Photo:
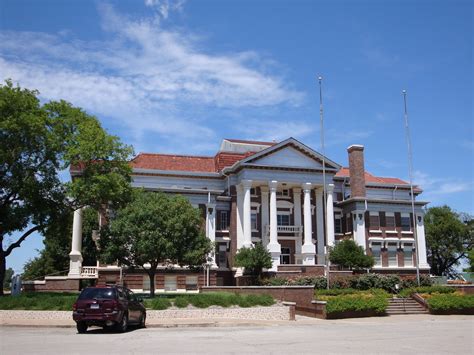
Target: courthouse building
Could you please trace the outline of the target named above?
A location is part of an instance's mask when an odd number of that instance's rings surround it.
[[[201,156],[140,153],[131,162],[133,169],[133,186],[173,194],[180,194],[188,198],[192,205],[200,209],[205,220],[207,237],[215,244],[215,251],[209,257],[209,279],[201,272],[193,272],[185,268],[160,267],[155,282],[158,291],[179,291],[192,290],[207,282],[213,285],[232,285],[243,271],[233,265],[234,256],[240,248],[262,243],[272,255],[273,264],[271,271],[283,276],[324,275],[326,271],[326,249],[346,237],[352,239],[376,260],[372,273],[412,274],[416,272],[416,255],[419,255],[419,266],[423,273],[429,270],[426,258],[425,236],[422,206],[427,202],[415,201],[415,215],[412,214],[410,184],[400,179],[375,176],[364,170],[364,146],[352,144],[348,149],[348,167],[342,166],[295,139],[289,138],[278,143],[224,139],[218,152],[213,156]],[[132,289],[142,291],[149,289],[148,275],[142,271],[126,269],[113,265],[82,266],[81,245],[81,210],[74,213],[74,226],[69,279],[96,278],[100,284],[123,282]],[[422,191],[416,186],[414,192],[416,200]],[[415,222],[417,238],[413,229],[413,218]]]

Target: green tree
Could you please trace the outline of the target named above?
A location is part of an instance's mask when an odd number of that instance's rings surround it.
[[[118,210],[107,227],[101,229],[100,238],[100,258],[107,263],[112,263],[116,261],[120,264],[133,268],[141,268],[147,273],[150,279],[150,294],[154,297],[155,289],[155,275],[158,265],[174,265],[194,267],[203,265],[206,261],[206,256],[211,250],[212,246],[208,238],[206,238],[201,228],[202,222],[199,210],[192,207],[188,200],[182,196],[177,195],[173,196],[159,193],[136,190],[132,201],[126,206]]]
[[[466,270],[469,272],[474,272],[474,249],[470,249],[467,254],[468,259],[469,263],[469,268]]]
[[[234,262],[236,266],[245,268],[245,273],[246,273],[255,277],[257,282],[261,280],[263,269],[272,267],[272,258],[270,252],[260,243],[256,243],[253,247],[249,248],[244,247],[239,250],[235,256],[235,260]]]
[[[0,85],[0,185],[0,295],[3,295],[3,281],[5,276],[6,258],[27,238],[36,232],[45,233],[48,227],[58,223],[69,213],[76,208],[88,205],[99,209],[105,203],[121,204],[128,199],[130,188],[130,168],[128,161],[133,153],[131,148],[122,144],[119,139],[106,133],[96,118],[64,101],[42,104],[38,98],[38,92],[13,86],[12,81],[6,81],[5,85]],[[71,166],[76,177],[71,181],[64,183],[60,177],[60,173]]]
[[[465,223],[460,219],[460,215],[447,206],[429,208],[426,213],[424,218],[425,224],[426,242],[428,258],[431,268],[431,272],[435,275],[451,275],[455,274],[455,267],[460,264],[461,259],[465,258],[469,249],[472,248],[474,241],[474,236],[472,232],[472,222],[465,220]]]
[[[40,251],[38,256],[25,263],[22,276],[23,280],[30,280],[41,279],[48,275],[61,274],[68,270],[69,264],[69,254],[71,247],[71,233],[72,229],[73,213],[69,212],[64,218],[49,226],[45,230],[43,243],[45,248]],[[94,241],[92,237],[93,230],[99,230],[98,221],[98,212],[92,208],[85,208],[83,212],[82,239],[83,238],[82,246],[83,266],[95,266],[97,259],[97,249]]]
[[[355,241],[350,239],[341,240],[337,245],[330,249],[329,256],[329,260],[334,264],[351,269],[365,269],[373,267],[374,263],[374,259],[372,256],[366,255],[363,248],[355,243]]]

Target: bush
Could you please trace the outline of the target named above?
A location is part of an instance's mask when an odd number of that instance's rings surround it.
[[[428,304],[430,309],[433,313],[449,311],[460,311],[469,309],[474,311],[474,295],[467,295],[448,293],[443,294],[439,293],[433,295],[427,299]]]
[[[184,296],[178,296],[175,300],[174,305],[179,308],[186,308],[189,304],[190,303],[188,297]]]
[[[287,278],[279,277],[273,277],[262,280],[261,285],[264,286],[314,286],[315,289],[325,289],[327,286],[327,281],[325,277],[320,276],[312,277],[305,276],[303,277],[299,277],[291,279]]]
[[[452,287],[440,286],[425,286],[421,287],[415,287],[404,289],[403,290],[399,292],[399,295],[403,297],[408,297],[415,293],[424,294],[446,294],[453,293],[457,290],[456,289]]]
[[[0,309],[9,310],[59,310],[68,311],[72,310],[72,306],[79,295],[74,293],[31,293],[24,293],[19,296],[8,296],[0,297]]]
[[[270,306],[275,303],[274,299],[268,295],[243,295],[221,292],[223,293],[206,293],[193,295],[188,297],[187,300],[194,306],[200,308],[205,308],[213,306],[229,307],[233,305],[237,305],[241,307],[266,306]]]
[[[366,269],[371,268],[374,264],[374,259],[371,255],[366,255],[364,249],[360,246],[352,239],[347,239],[340,241],[337,245],[330,249],[329,256],[331,263],[344,267],[351,269]]]
[[[383,289],[389,292],[395,289],[395,285],[400,283],[400,278],[395,275],[384,275],[370,274],[366,274],[360,276],[357,278],[351,280],[351,287],[355,288],[359,290],[366,290],[370,289],[375,288]]]
[[[326,296],[326,311],[328,315],[350,311],[372,311],[378,314],[383,314],[388,306],[388,301],[387,297],[381,294],[353,293],[355,294],[346,294],[335,296]]]
[[[151,309],[156,310],[164,310],[170,307],[171,307],[171,303],[169,299],[168,298],[158,297],[157,298],[153,298],[149,303]]]
[[[341,289],[317,290],[316,289],[315,294],[317,298],[320,298],[320,296],[336,296],[353,294],[364,295],[371,295],[382,296],[386,298],[390,298],[390,294],[385,291],[386,290],[380,289],[372,289],[364,291],[357,290],[352,288],[348,288],[346,289]]]

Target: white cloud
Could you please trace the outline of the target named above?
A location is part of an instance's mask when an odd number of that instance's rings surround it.
[[[300,139],[309,135],[315,131],[314,127],[302,121],[295,121],[295,120],[280,122],[272,120],[249,120],[235,129],[241,133],[244,139],[267,141],[274,141],[278,142],[290,137],[299,138]]]
[[[215,133],[204,117],[194,117],[197,108],[258,109],[280,105],[298,105],[303,98],[303,94],[288,87],[284,79],[270,73],[266,61],[254,52],[244,52],[217,54],[204,50],[204,44],[192,33],[165,28],[154,16],[141,19],[131,19],[118,14],[111,5],[101,5],[102,25],[106,39],[102,41],[86,42],[70,38],[68,33],[50,34],[31,32],[0,32],[0,78],[11,78],[22,86],[38,89],[44,99],[65,99],[97,115],[126,127],[137,142],[148,133],[158,133],[160,137],[176,142],[185,139],[200,141],[215,138]],[[162,18],[167,18],[171,11],[180,11],[183,1],[160,1],[148,0],[147,5],[159,9]]]
[[[420,187],[424,190],[424,194],[428,196],[447,195],[457,193],[469,191],[473,189],[473,183],[469,182],[463,181],[457,178],[439,178],[430,176],[430,175],[420,171],[415,171],[413,175],[414,184],[418,185]]]

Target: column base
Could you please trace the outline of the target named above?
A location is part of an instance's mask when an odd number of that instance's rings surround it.
[[[270,271],[274,272],[278,271],[278,265],[280,265],[281,245],[278,243],[271,243],[267,245],[267,248],[270,253],[272,257],[272,267]]]
[[[431,269],[431,266],[427,263],[420,263],[419,266],[420,269]]]
[[[315,265],[315,253],[303,253],[303,265]]]
[[[76,279],[81,277],[82,267],[82,263],[83,259],[81,253],[72,251],[69,255],[70,259],[70,265],[69,269],[68,278]]]
[[[244,242],[242,245],[243,248],[252,248],[254,246],[252,242]]]

